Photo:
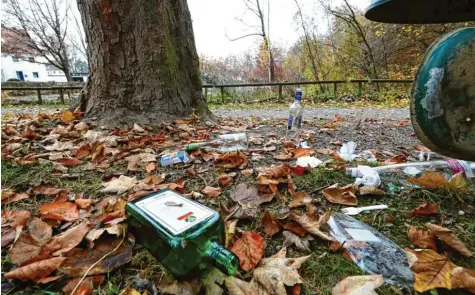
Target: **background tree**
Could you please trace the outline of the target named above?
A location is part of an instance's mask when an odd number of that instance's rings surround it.
[[[46,59],[47,63],[52,65],[63,71],[66,77],[67,81],[71,81],[71,67],[68,52],[68,46],[66,41],[68,29],[68,15],[70,8],[70,4],[69,0],[50,0],[46,1],[36,0],[3,0],[4,8],[9,26],[17,29],[24,37],[17,42],[25,43],[18,47],[30,48]]]
[[[108,0],[99,1],[93,0],[78,0],[78,5],[86,35],[90,72],[82,103],[86,118],[94,117],[106,124],[115,124],[136,122],[141,123],[155,123],[189,115],[193,108],[197,108],[197,113],[203,116],[210,115],[202,94],[198,57],[196,51],[190,14],[186,0],[165,0],[161,1],[149,0],[140,1]]]
[[[248,10],[258,21],[258,25],[250,25],[241,19],[240,19],[243,24],[252,29],[251,32],[245,34],[239,37],[235,38],[230,38],[231,41],[236,41],[247,37],[256,36],[260,36],[262,39],[261,47],[266,54],[265,60],[267,61],[268,77],[268,81],[271,82],[275,81],[276,76],[275,73],[275,63],[271,43],[269,37],[269,25],[265,26],[265,16],[262,9],[261,5],[260,0],[243,0],[243,2],[246,6]],[[269,15],[266,17],[269,18]]]

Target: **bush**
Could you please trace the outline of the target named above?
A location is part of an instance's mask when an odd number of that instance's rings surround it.
[[[6,81],[8,82],[20,82],[22,81],[16,78],[11,78]]]

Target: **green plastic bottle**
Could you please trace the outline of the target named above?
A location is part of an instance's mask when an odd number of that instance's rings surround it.
[[[169,190],[162,190],[145,196],[128,203],[126,209],[129,226],[136,238],[137,243],[141,244],[173,275],[178,277],[191,276],[197,276],[210,264],[214,265],[228,275],[235,275],[239,266],[239,261],[236,256],[221,245],[225,238],[224,222],[217,212],[177,193]]]

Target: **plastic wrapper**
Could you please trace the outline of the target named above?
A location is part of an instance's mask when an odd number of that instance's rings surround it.
[[[361,222],[350,216],[340,213],[334,212],[327,223],[330,229],[330,234],[339,242],[340,242],[347,251],[352,260],[362,269],[371,274],[381,274],[386,283],[412,290],[414,282],[414,277],[413,273],[409,267],[405,251],[383,235],[368,225]]]

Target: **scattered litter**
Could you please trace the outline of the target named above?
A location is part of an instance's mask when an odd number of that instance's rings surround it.
[[[297,165],[301,167],[306,167],[311,166],[309,167],[314,168],[322,164],[323,162],[317,158],[312,156],[302,156],[304,157],[299,157],[296,162]]]
[[[351,141],[347,143],[346,143],[341,146],[339,156],[346,161],[350,162],[354,160],[354,159],[358,157],[359,156],[355,154],[356,147],[357,145],[355,142]]]
[[[357,207],[359,208],[352,207],[342,208],[341,210],[344,214],[349,215],[356,215],[364,211],[379,210],[386,209],[389,207],[386,205],[383,204],[379,205],[370,206],[362,207]]]
[[[408,167],[404,168],[403,172],[407,175],[414,177],[416,177],[420,175],[423,171],[420,170],[415,167]]]
[[[340,213],[334,212],[328,222],[330,229],[330,233],[342,246],[347,252],[352,260],[363,270],[371,274],[381,274],[386,283],[395,285],[412,290],[414,282],[414,275],[408,264],[405,251],[383,235],[368,225],[361,222],[350,216]]]
[[[190,160],[188,155],[186,151],[181,151],[177,152],[171,153],[161,156],[160,163],[162,167],[170,166],[179,163],[186,163]]]
[[[381,181],[378,172],[373,168],[368,166],[360,165],[356,168],[347,168],[346,173],[346,174],[356,178],[355,184],[360,185],[360,184],[378,187],[381,183]]]

